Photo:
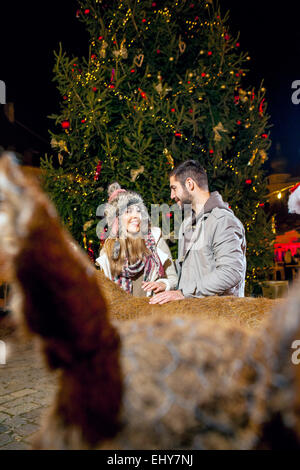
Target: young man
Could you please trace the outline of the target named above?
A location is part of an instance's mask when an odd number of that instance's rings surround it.
[[[246,272],[246,243],[244,227],[234,214],[218,192],[209,193],[207,176],[205,171],[199,163],[191,159],[181,164],[171,172],[170,177],[171,198],[175,200],[179,206],[186,209],[191,207],[190,216],[183,220],[179,233],[179,244],[177,266],[179,278],[178,289],[157,294],[150,300],[151,304],[162,304],[170,301],[183,299],[189,297],[202,297],[214,295],[232,295],[243,298]]]

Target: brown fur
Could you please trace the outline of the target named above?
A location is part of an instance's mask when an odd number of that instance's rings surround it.
[[[254,328],[258,327],[263,319],[269,316],[273,307],[277,304],[282,303],[282,300],[274,300],[263,298],[239,298],[231,296],[216,296],[199,299],[187,299],[161,305],[150,305],[148,298],[136,298],[125,292],[114,283],[105,277],[105,275],[98,270],[96,275],[98,279],[99,286],[107,304],[110,317],[117,320],[122,320],[136,319],[147,316],[155,316],[164,317],[167,315],[185,315],[200,316],[203,318],[219,319],[221,318],[233,321],[237,324],[245,325]]]
[[[0,186],[5,198],[5,211],[8,215],[7,228],[14,240],[15,250],[8,252],[13,270],[15,289],[15,302],[32,332],[40,337],[49,366],[60,369],[58,390],[55,402],[35,442],[35,448],[56,449],[98,447],[112,449],[154,449],[161,448],[186,449],[238,449],[299,447],[299,369],[291,363],[291,343],[300,337],[300,302],[299,285],[287,302],[279,303],[275,312],[265,315],[272,302],[261,299],[212,298],[184,300],[161,306],[149,306],[146,299],[134,299],[94,270],[86,256],[79,250],[71,246],[70,239],[61,227],[52,206],[42,192],[32,183],[27,181],[8,159],[0,161]]]

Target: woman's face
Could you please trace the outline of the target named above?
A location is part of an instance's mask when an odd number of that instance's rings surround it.
[[[136,235],[140,230],[141,226],[141,212],[140,208],[136,205],[130,205],[125,212],[122,217],[122,223],[124,228],[127,232],[128,233],[132,235]]]

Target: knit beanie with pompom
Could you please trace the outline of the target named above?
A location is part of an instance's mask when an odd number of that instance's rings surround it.
[[[119,229],[119,216],[122,216],[129,206],[134,205],[138,206],[141,211],[142,226],[141,231],[144,236],[148,231],[148,223],[149,217],[148,212],[140,195],[133,191],[129,190],[122,189],[118,182],[114,182],[108,186],[108,195],[109,197],[105,207],[104,214],[106,218],[110,232],[111,237],[121,236],[123,235],[118,233]]]

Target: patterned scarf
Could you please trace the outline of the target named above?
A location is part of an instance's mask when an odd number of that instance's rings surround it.
[[[159,257],[157,253],[155,240],[153,236],[150,230],[146,239],[145,240],[145,244],[150,252],[149,256],[144,255],[142,259],[138,260],[137,262],[132,265],[128,265],[128,258],[125,259],[125,261],[122,272],[117,276],[112,279],[116,283],[125,291],[132,294],[133,290],[133,284],[132,279],[138,274],[144,271],[143,280],[146,282],[150,281],[152,278],[156,279],[165,277],[165,271]]]

